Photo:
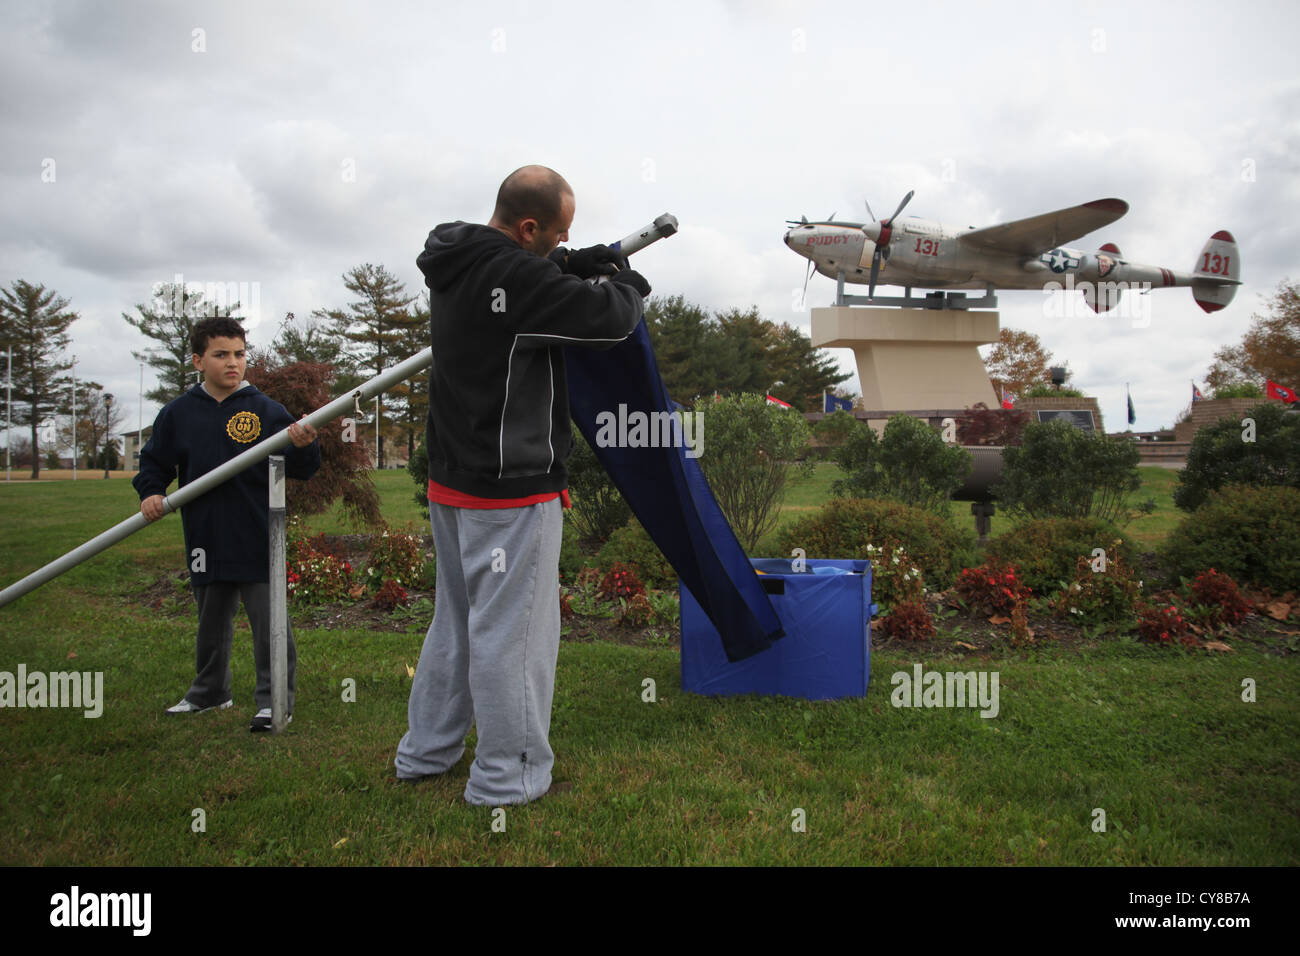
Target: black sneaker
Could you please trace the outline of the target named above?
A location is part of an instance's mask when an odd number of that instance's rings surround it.
[[[252,719],[250,726],[250,732],[269,732],[272,728],[272,712],[271,708],[261,708]],[[286,726],[293,720],[291,712],[287,717],[285,722]]]

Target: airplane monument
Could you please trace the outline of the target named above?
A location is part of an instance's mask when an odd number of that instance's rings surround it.
[[[1130,262],[1112,242],[1091,251],[1065,245],[1118,220],[1128,211],[1128,203],[1112,197],[986,228],[958,227],[915,217],[898,218],[914,194],[909,192],[891,217],[867,222],[789,220],[784,243],[809,261],[804,290],[814,270],[837,281],[836,305],[812,310],[812,345],[851,348],[855,353],[865,406],[875,409],[961,409],[982,401],[991,408],[999,405],[977,349],[999,338],[998,289],[1078,290],[1095,313],[1115,309],[1124,293],[1147,294],[1154,288],[1188,286],[1201,309],[1214,312],[1229,304],[1240,282],[1240,257],[1233,235],[1220,229],[1206,242],[1189,272]],[[876,284],[904,286],[904,296],[876,296]],[[846,294],[845,283],[868,285],[868,296]],[[985,290],[982,298],[967,297],[963,289]],[[917,297],[912,289],[938,290]]]

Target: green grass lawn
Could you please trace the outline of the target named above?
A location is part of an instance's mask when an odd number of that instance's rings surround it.
[[[132,599],[162,572],[181,569],[180,521],[169,518],[0,611],[0,671],[102,671],[106,703],[97,720],[66,709],[0,709],[0,755],[4,768],[0,864],[86,865],[523,863],[528,864],[799,864],[1294,865],[1300,861],[1300,741],[1300,683],[1296,660],[1242,643],[1234,653],[1207,655],[1114,640],[1088,652],[1049,647],[972,658],[953,656],[951,641],[874,651],[870,693],[861,700],[813,703],[785,698],[703,698],[681,692],[677,651],[599,643],[561,645],[552,727],[557,777],[574,789],[504,813],[505,832],[493,831],[493,812],[462,803],[469,756],[443,778],[414,786],[394,783],[392,765],[421,634],[299,629],[299,689],[294,724],[281,736],[248,734],[253,678],[247,628],[236,633],[234,709],[190,718],[164,717],[193,677],[193,616],[154,613]],[[0,580],[7,584],[132,513],[135,500],[127,481],[119,480],[0,486]],[[1000,676],[1000,713],[986,720],[973,709],[906,709],[890,706],[891,675],[917,663],[929,670],[991,670]],[[376,476],[386,516],[395,525],[419,518],[405,472]],[[812,484],[791,494],[791,508],[812,506],[829,475],[819,470]],[[1159,498],[1159,470],[1143,469],[1144,480]],[[642,702],[644,679],[656,681],[657,701]],[[1240,699],[1247,677],[1257,685],[1256,703]],[[1093,832],[1097,809],[1105,811],[1106,833]],[[355,681],[356,703],[342,700],[347,680]],[[323,517],[319,530],[351,531]],[[207,829],[193,831],[199,809]]]

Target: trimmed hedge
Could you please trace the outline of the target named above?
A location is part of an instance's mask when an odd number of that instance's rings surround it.
[[[1210,494],[1208,500],[1180,523],[1157,552],[1175,574],[1189,578],[1211,568],[1229,575],[1238,582],[1283,592],[1300,588],[1300,490],[1284,486],[1256,487],[1234,485]]]
[[[803,548],[807,558],[867,559],[866,544],[878,546],[900,544],[909,556],[922,570],[926,587],[932,590],[943,590],[952,585],[962,567],[977,563],[974,533],[922,509],[892,501],[873,499],[838,498],[830,501],[815,513],[798,519],[780,530],[776,538],[781,557],[789,556],[794,548]]]
[[[987,549],[987,555],[1012,565],[1021,581],[1029,586],[1037,598],[1050,594],[1074,577],[1078,556],[1091,556],[1094,548],[1109,549],[1117,539],[1120,558],[1131,567],[1138,561],[1139,550],[1132,540],[1111,523],[1091,518],[1045,518],[1025,522],[992,540]]]

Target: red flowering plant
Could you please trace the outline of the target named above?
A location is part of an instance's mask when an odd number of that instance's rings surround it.
[[[380,588],[370,603],[371,607],[389,611],[393,611],[399,606],[404,606],[409,603],[409,596],[404,588],[394,580],[387,580]]]
[[[1210,568],[1197,576],[1191,586],[1194,602],[1208,609],[1215,623],[1221,622],[1233,625],[1240,623],[1251,609],[1251,604],[1240,592],[1236,583],[1230,576]]]
[[[1178,641],[1189,646],[1197,646],[1197,641],[1190,633],[1189,624],[1175,605],[1146,605],[1139,608],[1138,631],[1141,638],[1146,641],[1170,645]]]
[[[623,562],[613,562],[600,582],[599,589],[601,596],[608,600],[631,599],[639,595],[645,596],[645,588],[639,579],[634,569]]]
[[[980,567],[963,569],[960,573],[956,586],[959,595],[966,605],[991,615],[1011,617],[1018,610],[1022,611],[1032,592],[1030,588],[1018,579],[1014,567],[995,560],[990,560]]]
[[[1011,623],[1013,644],[1032,643],[1034,635],[1028,624],[1027,605],[1033,591],[1019,579],[1014,566],[992,559],[979,567],[962,569],[955,587],[959,596],[967,607],[990,615],[994,623]]]
[[[289,598],[299,604],[312,604],[340,600],[346,597],[351,584],[352,565],[327,551],[319,550],[311,539],[299,539],[290,545],[287,563],[287,589]]]

